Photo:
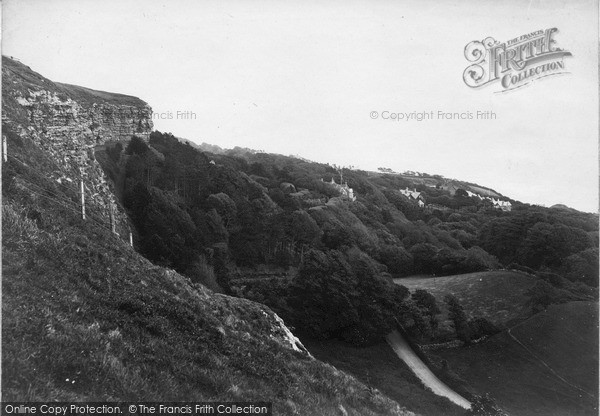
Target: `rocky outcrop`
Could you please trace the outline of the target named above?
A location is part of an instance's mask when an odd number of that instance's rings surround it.
[[[98,91],[66,84],[55,83],[43,77],[21,63],[3,56],[2,74],[3,78],[2,95],[3,112],[2,121],[4,129],[20,137],[30,139],[53,159],[57,167],[53,179],[68,186],[78,186],[80,179],[84,181],[87,200],[98,216],[108,219],[111,208],[119,206],[101,167],[95,158],[95,149],[109,142],[128,142],[134,134],[147,140],[152,130],[152,111],[148,104],[135,97]],[[117,207],[116,218],[122,233],[126,230],[126,216]]]
[[[82,105],[69,97],[56,92],[43,90],[29,90],[27,95],[23,96],[20,92],[14,95],[16,102],[27,110],[28,116],[28,125],[42,131],[53,141],[67,136],[76,137],[84,146],[93,146],[106,143],[108,141],[127,141],[134,135],[147,139],[152,129],[151,114],[151,109],[147,104],[141,107],[104,103],[94,103],[89,106]]]

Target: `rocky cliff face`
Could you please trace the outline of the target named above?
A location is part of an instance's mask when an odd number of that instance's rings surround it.
[[[24,127],[30,127],[44,133],[47,138],[55,141],[66,136],[76,138],[83,146],[93,146],[112,141],[128,141],[133,134],[147,139],[152,130],[152,111],[149,105],[136,97],[99,91],[67,84],[55,83],[34,72],[28,67],[7,57],[3,57],[2,73],[3,77],[3,120],[19,124]]]
[[[2,75],[3,79],[2,94],[3,113],[2,118],[4,130],[22,138],[28,138],[50,156],[57,166],[53,179],[68,186],[78,186],[79,180],[83,179],[88,203],[96,209],[98,215],[108,221],[111,206],[115,208],[118,227],[121,233],[127,233],[126,217],[118,205],[102,170],[94,155],[95,149],[109,142],[127,142],[134,135],[147,139],[152,131],[152,111],[148,104],[134,97],[103,92],[66,84],[55,83],[43,77],[21,63],[3,56]]]

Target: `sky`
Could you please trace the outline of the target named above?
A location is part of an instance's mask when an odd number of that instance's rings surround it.
[[[228,148],[238,146],[369,170],[386,167],[399,172],[413,170],[478,183],[519,201],[549,206],[559,203],[588,212],[598,212],[598,2],[594,0],[469,1],[397,0],[294,1],[246,0],[203,1],[113,0],[3,0],[2,5],[2,54],[13,56],[51,80],[137,96],[152,106],[155,129],[200,143],[205,142]],[[557,28],[554,45],[572,53],[564,59],[564,74],[540,78],[522,88],[504,92],[499,82],[473,89],[463,82],[463,72],[470,64],[464,53],[466,44],[491,37],[501,43],[536,31]],[[396,114],[433,113],[429,119],[392,119]],[[472,119],[447,119],[445,113],[472,114]],[[477,111],[496,117],[477,120]]]

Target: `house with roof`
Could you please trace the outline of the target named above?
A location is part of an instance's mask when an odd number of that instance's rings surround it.
[[[512,210],[512,204],[508,201],[503,201],[499,199],[491,198],[492,203],[494,208],[499,209],[503,211],[507,211],[508,212]]]
[[[460,187],[449,180],[445,180],[444,183],[441,184],[440,188],[443,190],[447,191],[451,194],[450,195],[454,196],[457,190],[462,188],[460,188]]]
[[[409,190],[407,186],[405,189],[400,189],[399,192],[411,200],[417,203],[421,209],[425,205],[423,196],[422,196],[421,192],[416,191],[416,187],[412,190]]]
[[[332,178],[330,183],[329,184],[335,188],[336,189],[337,189],[343,199],[346,199],[352,202],[356,201],[356,197],[354,194],[353,189],[348,186],[347,182],[343,182],[342,184],[337,184],[334,179],[335,178]],[[322,178],[321,177],[321,181],[324,182]]]
[[[467,195],[470,197],[476,197],[481,200],[482,200],[485,198],[480,195],[476,193],[472,192],[468,190],[466,190]]]

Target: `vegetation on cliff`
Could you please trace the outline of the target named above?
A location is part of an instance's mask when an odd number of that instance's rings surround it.
[[[153,132],[148,143],[135,137],[121,155],[113,151],[114,158],[127,158],[125,173],[125,205],[136,227],[138,248],[147,257],[158,264],[172,267],[196,281],[218,290],[257,300],[272,307],[298,329],[319,337],[338,337],[361,344],[380,338],[399,319],[410,333],[419,338],[430,337],[437,322],[417,307],[405,289],[394,287],[390,279],[416,274],[450,275],[510,267],[538,275],[539,283],[529,290],[531,314],[541,305],[596,297],[592,286],[597,286],[597,219],[595,215],[532,206],[514,201],[512,212],[495,209],[484,200],[459,192],[452,196],[442,189],[417,186],[425,200],[433,200],[439,209],[423,208],[398,191],[411,185],[406,177],[390,174],[376,174],[319,164],[295,158],[240,150],[231,155],[202,152],[168,134]],[[341,182],[343,178],[359,197],[355,202],[344,198],[329,181]],[[492,332],[492,326],[480,321],[472,323],[474,333]],[[273,279],[260,278],[266,271]]]

